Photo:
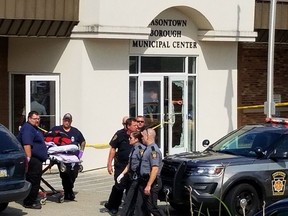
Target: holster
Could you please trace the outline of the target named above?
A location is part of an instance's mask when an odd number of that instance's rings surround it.
[[[133,181],[139,180],[139,174],[137,172],[133,171],[132,171],[128,173],[129,179]]]

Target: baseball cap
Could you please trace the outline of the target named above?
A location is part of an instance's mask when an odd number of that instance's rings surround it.
[[[66,119],[72,120],[72,115],[70,113],[66,113],[63,117],[63,120]]]

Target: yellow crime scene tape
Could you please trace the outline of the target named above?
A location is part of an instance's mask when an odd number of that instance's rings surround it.
[[[98,149],[101,149],[110,148],[110,145],[108,144],[86,144],[85,147],[90,147]],[[152,127],[152,129],[155,129],[159,127],[163,124],[168,124],[171,122],[162,122],[164,123],[160,123]]]
[[[247,109],[260,108],[264,108],[264,105],[253,105],[249,106],[243,106],[237,108],[239,109]],[[275,103],[276,108],[277,107],[288,106],[288,102],[284,102],[280,103]]]
[[[85,147],[91,147],[97,149],[103,149],[110,148],[110,146],[107,142],[107,144],[88,144],[86,143]],[[167,121],[166,122],[160,123],[152,127],[152,129],[155,129],[159,127],[163,124],[168,124],[171,122]],[[45,133],[49,132],[48,131],[40,127],[38,127],[39,129]]]

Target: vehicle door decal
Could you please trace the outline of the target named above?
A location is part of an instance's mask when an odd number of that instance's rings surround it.
[[[272,188],[273,196],[277,196],[284,195],[286,182],[286,173],[285,173],[281,171],[277,171],[272,174]]]

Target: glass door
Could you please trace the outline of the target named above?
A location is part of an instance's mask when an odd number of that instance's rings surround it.
[[[171,76],[168,80],[169,83],[168,88],[168,114],[167,112],[168,120],[168,142],[169,154],[174,154],[187,151],[187,143],[185,134],[187,134],[187,95],[187,81],[182,77],[175,77]]]
[[[165,155],[178,153],[187,151],[187,147],[188,143],[186,133],[187,135],[187,114],[188,110],[187,105],[187,81],[182,77],[164,76],[149,77],[140,77],[138,85],[139,92],[138,101],[139,108],[138,113],[144,116],[147,126],[155,129],[157,135],[156,138],[156,142],[164,154]]]
[[[25,106],[23,112],[27,118],[28,112],[35,110],[40,114],[41,119],[40,123],[40,127],[45,130],[49,130],[54,126],[59,124],[59,76],[53,76],[27,75],[25,79]]]
[[[164,103],[163,100],[164,96],[163,85],[163,77],[145,77],[140,77],[138,84],[139,93],[138,100],[138,113],[146,118],[145,119],[146,125],[151,128],[154,128],[156,132],[156,143],[160,148],[163,153],[164,148],[163,141],[163,123],[164,111],[163,107]]]

